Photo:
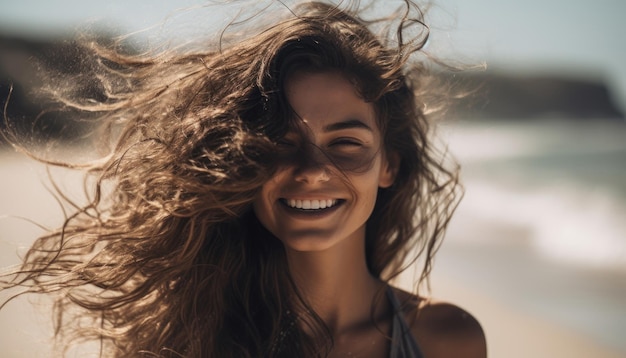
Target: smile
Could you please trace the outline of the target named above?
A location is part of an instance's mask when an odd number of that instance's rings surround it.
[[[298,209],[307,210],[318,210],[330,208],[336,205],[340,201],[335,199],[310,200],[290,199],[281,199],[281,201],[289,207]]]

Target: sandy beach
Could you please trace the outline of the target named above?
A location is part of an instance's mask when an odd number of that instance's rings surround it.
[[[591,357],[604,358],[613,358],[624,357],[623,353],[601,346],[588,337],[569,328],[550,321],[543,317],[530,315],[520,311],[506,302],[499,301],[469,287],[464,287],[462,283],[440,274],[434,274],[432,279],[433,293],[437,298],[457,303],[474,315],[482,324],[487,338],[488,352],[489,357],[506,358],[550,357],[587,358]]]
[[[528,300],[522,296],[518,301],[509,297],[520,296],[529,287],[533,287],[532,270],[519,270],[521,275],[530,275],[523,284],[510,286],[519,288],[505,288],[508,294],[493,294],[499,292],[492,286],[499,285],[498,276],[502,279],[513,278],[504,266],[501,270],[489,269],[493,277],[485,277],[476,262],[489,262],[493,265],[498,265],[497,259],[510,261],[507,255],[512,252],[519,254],[520,241],[513,239],[494,244],[484,240],[464,240],[464,231],[473,231],[477,237],[476,231],[487,230],[494,235],[505,234],[513,238],[516,234],[514,228],[501,227],[485,228],[488,222],[478,223],[470,217],[454,223],[450,231],[450,240],[441,248],[432,276],[432,293],[435,298],[456,303],[472,313],[482,324],[487,337],[489,356],[509,358],[524,357],[612,358],[623,357],[626,353],[572,327],[541,313],[541,310],[519,304],[542,298],[536,294]],[[0,214],[4,215],[0,221],[0,267],[18,263],[17,257],[40,230],[27,222],[12,216],[24,216],[46,225],[53,225],[59,221],[58,205],[45,188],[45,171],[42,166],[15,154],[4,153],[0,155]],[[32,307],[27,300],[20,299],[8,304],[0,313],[0,357],[6,358],[35,357],[49,357],[51,329],[49,317],[49,308],[43,302],[38,309]],[[74,191],[80,184],[77,176],[59,172],[57,176],[64,188]],[[552,293],[565,302],[571,298],[566,291]],[[405,287],[409,287],[412,279],[409,274],[399,283]],[[523,266],[533,266],[534,262],[527,262],[523,255],[518,257]],[[477,256],[477,252],[489,253],[487,260]],[[536,292],[542,289],[541,282],[537,282]]]

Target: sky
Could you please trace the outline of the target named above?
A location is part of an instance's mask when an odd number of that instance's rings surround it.
[[[626,21],[622,18],[626,12],[626,1],[620,0],[473,0],[442,0],[437,3],[456,18],[455,29],[449,33],[450,41],[448,47],[456,52],[458,56],[466,54],[485,61],[494,67],[512,70],[553,72],[583,77],[599,76],[607,81],[613,91],[614,100],[626,110]]]
[[[583,77],[599,76],[606,80],[613,92],[613,98],[622,109],[626,109],[626,22],[622,19],[626,11],[626,0],[440,0],[435,2],[428,19],[432,29],[431,51],[437,54],[471,62],[485,62],[492,68],[510,70],[552,72]],[[189,23],[198,24],[198,29],[219,28],[227,21],[214,7],[181,12],[175,10],[206,4],[203,0],[152,1],[146,0],[114,0],[102,1],[66,0],[0,0],[0,31],[45,36],[60,33],[70,33],[78,28],[103,23],[120,33],[136,31],[155,25],[158,33],[164,37],[190,36],[194,32]],[[212,0],[216,3],[226,0]]]

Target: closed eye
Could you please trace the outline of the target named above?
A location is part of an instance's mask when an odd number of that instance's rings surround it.
[[[364,145],[361,141],[354,139],[346,138],[342,138],[340,139],[334,140],[331,144],[331,146],[339,146],[356,147],[360,147]]]

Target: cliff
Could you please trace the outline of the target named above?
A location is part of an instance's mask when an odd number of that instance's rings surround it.
[[[589,120],[598,119],[624,119],[624,114],[612,101],[609,87],[600,79],[586,79],[552,75],[521,74],[487,71],[478,73],[454,74],[453,82],[460,84],[471,91],[471,95],[460,101],[453,112],[455,117],[473,119],[524,119],[559,118]],[[58,139],[74,139],[81,136],[90,129],[90,122],[74,113],[59,110],[43,97],[39,96],[32,90],[42,86],[43,80],[40,71],[42,67],[57,74],[73,75],[88,72],[91,65],[81,48],[74,42],[66,40],[33,40],[0,36],[0,107],[5,108],[8,119],[26,136],[37,137],[43,136]],[[80,88],[97,99],[101,92],[96,81],[85,79]],[[7,105],[11,85],[13,92]],[[108,37],[103,35],[101,41],[106,42]],[[0,126],[4,126],[4,121],[0,121]]]
[[[502,72],[488,72],[456,75],[462,77],[458,81],[468,88],[472,94],[460,102],[456,110],[456,115],[463,118],[508,119],[528,119],[555,118],[588,120],[599,119],[624,119],[624,114],[615,104],[611,96],[610,90],[606,83],[600,78],[589,78],[561,75],[542,75],[531,73],[521,74]]]

